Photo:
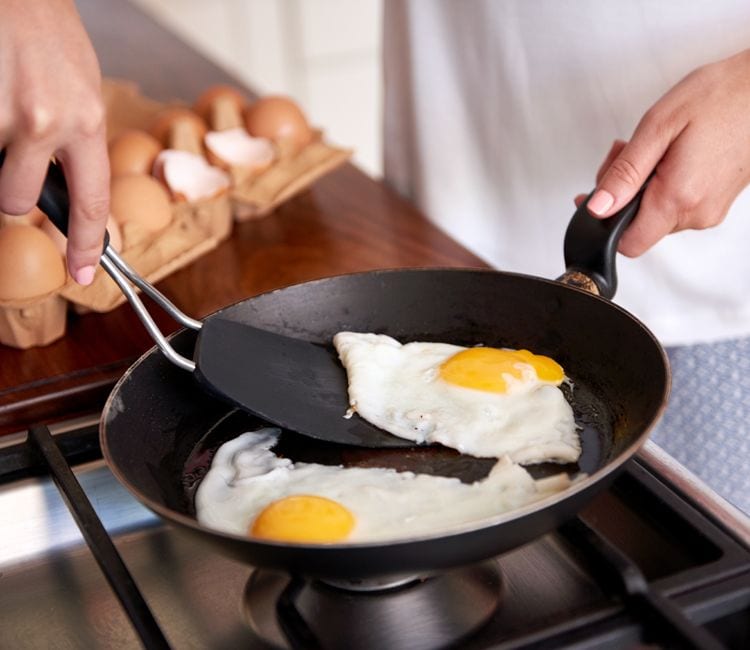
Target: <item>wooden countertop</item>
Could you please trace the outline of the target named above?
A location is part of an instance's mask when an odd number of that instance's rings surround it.
[[[274,288],[336,274],[384,268],[442,266],[482,267],[483,263],[428,222],[415,208],[350,164],[319,180],[311,189],[297,196],[263,219],[236,225],[231,238],[203,257],[159,283],[158,287],[184,311],[197,319],[227,304]],[[66,337],[48,346],[21,351],[0,345],[0,434],[20,430],[35,422],[54,421],[100,409],[113,384],[134,360],[153,345],[151,340],[127,303],[108,314],[69,315]],[[191,101],[210,84],[237,82],[127,2],[112,0],[79,0],[78,5],[98,53],[104,75],[137,81],[145,95],[159,100],[180,99]],[[177,325],[147,301],[164,332],[176,331]]]

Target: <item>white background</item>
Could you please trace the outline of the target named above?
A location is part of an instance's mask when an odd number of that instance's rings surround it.
[[[261,94],[289,94],[302,106],[313,125],[323,129],[331,143],[355,149],[354,161],[365,171],[376,177],[381,175],[381,118],[382,76],[380,59],[381,47],[381,0],[132,0],[162,24]]]

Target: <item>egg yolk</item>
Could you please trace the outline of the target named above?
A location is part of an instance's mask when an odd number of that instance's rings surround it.
[[[256,518],[250,529],[250,534],[255,537],[272,540],[305,543],[332,543],[346,539],[354,527],[355,519],[351,512],[340,504],[327,498],[311,495],[294,495],[273,502],[264,508]]]
[[[560,384],[564,378],[563,368],[549,357],[534,354],[527,350],[515,350],[479,347],[464,350],[454,355],[441,364],[439,372],[442,379],[452,384],[477,390],[500,393],[507,393],[508,383],[503,374],[510,375],[521,381],[524,377],[523,366],[533,368],[539,381],[556,385]]]

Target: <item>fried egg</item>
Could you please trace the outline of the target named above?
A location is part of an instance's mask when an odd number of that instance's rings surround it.
[[[371,423],[394,435],[420,443],[438,443],[473,456],[499,458],[506,455],[514,462],[525,464],[545,462],[576,462],[580,455],[581,445],[572,409],[559,387],[566,379],[563,369],[553,359],[522,350],[513,350],[485,347],[468,348],[444,343],[416,342],[403,344],[385,334],[339,332],[332,341],[347,372],[350,413],[355,412]]]
[[[566,473],[539,480],[533,479],[526,470],[505,457],[499,460],[487,477],[471,484],[462,483],[459,479],[377,468],[330,466],[313,463],[301,463],[277,456],[271,449],[278,442],[279,429],[267,428],[246,433],[222,445],[215,454],[211,466],[196,492],[195,503],[197,519],[201,524],[217,530],[264,540],[314,544],[391,541],[448,533],[528,505],[567,488],[572,483]]]

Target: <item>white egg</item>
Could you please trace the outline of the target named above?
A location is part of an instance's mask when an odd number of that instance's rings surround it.
[[[565,473],[535,481],[527,471],[507,458],[500,459],[487,477],[472,484],[462,483],[459,479],[397,471],[392,469],[331,466],[309,463],[295,463],[288,459],[277,457],[271,450],[278,440],[279,430],[269,428],[244,434],[224,444],[217,450],[210,469],[197,490],[195,504],[198,521],[205,526],[230,533],[246,535],[257,527],[257,521],[275,505],[299,497],[303,507],[314,499],[329,501],[338,506],[351,523],[351,528],[333,530],[339,522],[313,512],[301,513],[295,509],[288,520],[276,519],[270,523],[270,539],[308,543],[393,541],[440,534],[480,525],[486,520],[533,503],[567,488],[571,482]]]
[[[397,436],[420,443],[438,443],[473,456],[499,458],[507,454],[513,462],[525,464],[544,462],[574,462],[580,457],[581,447],[572,409],[558,386],[566,379],[561,367],[552,360],[523,351],[502,350],[491,348],[468,348],[442,343],[414,342],[403,345],[389,336],[369,333],[340,332],[334,338],[334,344],[348,375],[348,391],[351,410],[369,422]]]

